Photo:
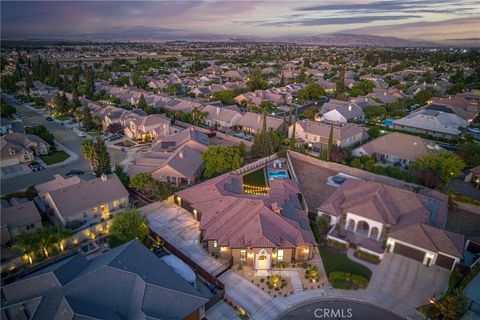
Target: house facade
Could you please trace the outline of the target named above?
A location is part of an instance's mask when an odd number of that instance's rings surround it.
[[[34,135],[15,132],[0,137],[1,153],[1,167],[22,164],[27,164],[34,161],[35,155],[43,155],[48,154],[50,148],[49,144],[39,137]]]
[[[389,252],[405,256],[420,262],[428,266],[436,265],[449,269],[453,269],[463,256],[463,236],[458,234],[443,230],[448,208],[448,197],[432,190],[429,196],[404,189],[375,182],[356,179],[348,179],[322,203],[318,210],[318,215],[328,217],[332,226],[327,236],[329,240],[339,242],[382,259],[385,253]]]
[[[308,147],[314,150],[314,151],[318,149],[322,146],[327,146],[331,130],[333,135],[333,144],[334,144],[340,147],[349,147],[353,145],[358,144],[365,140],[367,136],[364,128],[352,123],[330,122],[320,122],[304,119],[297,122],[289,127],[289,136],[292,137],[294,125],[295,127],[295,138],[299,141],[308,145]]]
[[[394,165],[406,168],[420,157],[443,150],[439,145],[432,141],[415,136],[396,132],[389,134],[383,135],[375,139],[352,150],[352,155],[359,158],[365,155],[368,155],[372,157],[377,161],[385,164]]]
[[[8,207],[1,209],[1,245],[3,246],[22,233],[31,233],[35,232],[42,227],[41,217],[39,212],[33,201],[26,201],[28,202],[18,203]]]
[[[129,193],[115,174],[103,175],[101,177],[89,180],[81,180],[77,183],[53,190],[44,193],[44,199],[47,205],[53,212],[55,216],[63,226],[72,225],[80,226],[90,224],[96,224],[108,219],[112,213],[128,206],[129,202]]]
[[[314,250],[316,243],[309,226],[309,221],[305,211],[299,199],[300,193],[298,185],[292,179],[268,179],[268,185],[263,193],[255,194],[244,191],[243,175],[255,169],[260,170],[271,170],[268,164],[265,168],[253,165],[209,180],[175,194],[174,199],[175,203],[193,214],[196,219],[200,221],[201,237],[206,246],[208,252],[222,259],[232,259],[234,264],[240,264],[258,270],[267,270],[277,265],[299,261],[307,261],[313,258]]]

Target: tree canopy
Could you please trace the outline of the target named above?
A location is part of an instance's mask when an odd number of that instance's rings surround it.
[[[140,213],[137,209],[126,209],[114,216],[112,224],[110,231],[109,242],[111,247],[115,247],[122,244],[134,239],[138,239],[140,242],[146,239],[149,233],[148,224],[148,220],[143,216]]]
[[[140,173],[131,177],[129,186],[153,200],[160,201],[165,199],[170,196],[173,192],[170,186],[167,182],[161,181],[155,179],[148,173]]]
[[[240,168],[243,163],[243,159],[241,151],[237,146],[227,146],[227,147],[215,145],[207,148],[207,150],[202,154],[202,158],[205,163],[204,177],[209,178]]]
[[[465,165],[462,159],[456,154],[446,151],[441,151],[443,152],[428,154],[419,158],[416,162],[412,164],[412,169],[416,172],[418,176],[424,183],[427,187],[440,187],[448,183],[449,179],[460,176]]]

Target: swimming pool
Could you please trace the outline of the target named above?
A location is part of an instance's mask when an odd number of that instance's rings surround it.
[[[289,177],[288,172],[285,170],[269,170],[268,172],[268,176],[269,180],[278,179],[288,179]]]

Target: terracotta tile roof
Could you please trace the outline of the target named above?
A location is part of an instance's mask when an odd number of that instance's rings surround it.
[[[383,223],[394,225],[400,224],[405,225],[415,222],[426,222],[438,226],[442,226],[446,213],[446,199],[438,199],[432,198],[406,190],[370,181],[348,179],[317,209],[323,212],[337,216],[345,212],[350,212]]]
[[[435,252],[442,252],[459,258],[463,257],[463,246],[464,238],[462,235],[443,230],[423,223],[417,223],[393,229],[388,236],[405,242],[414,244],[425,249]]]
[[[271,180],[268,195],[248,195],[243,193],[242,176],[228,173],[177,193],[183,200],[202,213],[200,224],[200,228],[205,231],[205,239],[217,240],[219,244],[229,246],[233,248],[252,247],[293,247],[303,244],[315,244],[315,240],[309,226],[309,221],[298,199],[299,188],[293,180]],[[273,211],[275,206],[280,207],[280,214]]]

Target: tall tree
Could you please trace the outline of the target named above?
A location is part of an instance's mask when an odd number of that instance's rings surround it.
[[[94,97],[95,89],[95,84],[94,86],[95,79],[93,70],[90,67],[86,72],[85,91],[85,95],[90,98],[92,98]]]
[[[88,106],[85,106],[82,111],[82,125],[84,129],[88,131],[94,129],[95,127],[95,125],[92,114],[90,112],[90,108],[89,110]]]
[[[125,209],[125,210],[117,214],[113,219],[109,238],[109,242],[112,248],[113,247],[120,245],[131,240],[138,239],[136,240],[142,241],[146,239],[149,233],[148,224],[148,220],[136,209]]]
[[[110,174],[111,172],[110,154],[109,154],[106,146],[104,141],[98,136],[95,143],[95,154],[97,165],[95,169],[95,172],[97,176],[99,176],[103,174]]]
[[[330,125],[330,129],[328,142],[327,149],[326,160],[329,161],[330,161],[331,151],[332,153],[333,139],[333,125]]]
[[[96,166],[97,166],[95,148],[95,144],[92,140],[88,139],[82,141],[81,146],[81,151],[83,156],[89,163],[92,170],[95,170]]]
[[[292,133],[290,139],[290,146],[289,146],[291,150],[295,150],[296,142],[296,132],[297,114],[297,109],[295,106],[295,115],[293,124]]]
[[[30,72],[26,72],[25,77],[25,91],[27,95],[30,95],[30,91],[33,85],[33,81]]]

